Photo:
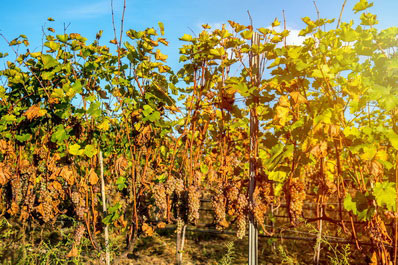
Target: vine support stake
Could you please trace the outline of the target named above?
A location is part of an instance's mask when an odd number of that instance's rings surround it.
[[[257,164],[258,150],[257,138],[259,125],[258,124],[258,120],[256,110],[258,99],[257,95],[251,95],[253,102],[250,108],[250,167],[249,165],[250,170],[249,195],[249,203],[251,207],[249,217],[249,242],[248,265],[258,265],[258,228],[254,217],[253,210],[255,202],[254,201],[253,194],[255,189],[256,181]],[[252,54],[251,52],[250,56],[251,80],[252,85],[258,87],[260,79],[260,75],[259,71],[260,65],[260,56],[257,54]],[[260,37],[257,32],[253,32],[252,41],[252,45],[260,45]]]
[[[98,157],[99,155],[100,170],[101,190],[102,199],[103,207],[103,211],[105,215],[107,213],[106,196],[105,186],[104,177],[103,158],[102,151],[99,151]],[[108,225],[106,224],[104,232],[105,242],[106,263],[108,265],[110,265],[110,261],[109,242],[109,238]]]

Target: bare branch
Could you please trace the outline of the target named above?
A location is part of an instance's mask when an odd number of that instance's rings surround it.
[[[340,27],[342,16],[344,9],[344,8],[346,4],[347,0],[344,0],[340,13],[338,21],[336,28],[336,29]]]

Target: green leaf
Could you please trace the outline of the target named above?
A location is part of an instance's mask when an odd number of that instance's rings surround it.
[[[69,138],[69,136],[63,125],[62,124],[55,127],[55,131],[52,135],[51,137],[51,141],[55,143],[60,143]]]
[[[373,194],[378,205],[382,207],[385,205],[387,209],[391,211],[395,211],[396,207],[396,196],[395,183],[391,182],[377,182],[374,187],[373,190]]]
[[[359,220],[369,220],[373,214],[374,212],[374,207],[369,203],[373,200],[373,196],[372,196],[367,193],[365,194],[359,191],[357,191],[354,198],[352,198],[350,194],[347,195],[344,200],[344,208],[349,211],[353,211],[353,214],[357,215]]]
[[[352,139],[354,138],[358,138],[360,136],[360,132],[358,128],[354,127],[347,127],[345,128],[344,129],[343,134],[348,138]]]
[[[373,14],[369,13],[363,13],[360,18],[361,20],[361,25],[372,26],[378,24],[377,16]]]
[[[11,122],[16,121],[16,116],[12,114],[8,114],[4,115],[1,119],[8,123]]]
[[[84,150],[84,154],[90,158],[91,158],[95,155],[96,155],[98,151],[97,150],[94,145],[86,145]]]
[[[101,108],[100,110],[101,103],[98,101],[96,101],[91,103],[89,108],[87,112],[90,115],[94,118],[96,118],[100,116],[101,114]]]
[[[284,171],[272,171],[268,173],[268,176],[269,180],[275,181],[278,182],[284,182],[287,177],[287,173]]]
[[[73,144],[69,146],[68,151],[70,154],[75,155],[82,155],[84,151],[85,150],[80,149],[80,145],[78,144]]]
[[[200,169],[203,174],[207,174],[209,170],[208,166],[205,164],[201,164],[200,167]]]
[[[145,117],[150,115],[154,110],[153,109],[150,105],[145,105],[143,106],[143,110],[142,112]]]
[[[388,138],[391,144],[394,148],[394,149],[398,150],[398,134],[396,134],[393,130],[389,130],[387,134],[387,138]]]
[[[42,55],[43,67],[44,69],[48,69],[54,67],[58,65],[58,61],[51,56],[46,54],[47,55]]]
[[[373,6],[373,3],[368,3],[368,1],[366,0],[360,0],[358,3],[357,2],[353,8],[354,13],[357,13]]]
[[[148,120],[150,120],[152,122],[158,121],[160,118],[160,112],[156,111],[153,112],[153,113],[148,116],[147,115]]]
[[[120,191],[127,187],[126,182],[126,178],[121,176],[116,180],[116,184],[117,186],[119,191]]]
[[[79,80],[75,82],[66,93],[67,96],[71,98],[72,98],[77,94],[82,92],[83,91],[82,88],[83,87],[80,81],[81,80]]]
[[[352,198],[350,194],[346,194],[348,195],[344,198],[344,207],[347,211],[351,211],[355,214],[357,214],[357,209],[356,204],[352,199]]]
[[[33,135],[29,134],[23,134],[21,135],[16,135],[15,137],[19,142],[23,142],[28,141],[31,137]]]
[[[62,34],[64,35],[56,35],[56,38],[60,41],[65,43],[65,41],[66,43],[68,39],[68,35],[66,34]]]

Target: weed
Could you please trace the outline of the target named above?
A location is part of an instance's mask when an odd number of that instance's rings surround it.
[[[233,261],[235,253],[234,248],[234,242],[232,241],[225,243],[225,246],[227,250],[225,254],[222,258],[219,263],[219,265],[231,265]]]

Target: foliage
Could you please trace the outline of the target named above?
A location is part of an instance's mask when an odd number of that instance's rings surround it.
[[[217,229],[236,227],[238,238],[245,235],[248,214],[252,213],[264,232],[270,206],[286,203],[292,226],[303,223],[303,201],[311,197],[321,206],[330,202],[340,204],[337,222],[347,232],[342,216],[349,216],[354,240],[358,239],[354,217],[366,227],[360,233],[373,240],[377,260],[387,263],[393,258],[386,246],[392,244],[392,231],[385,224],[392,220],[396,221],[398,124],[397,74],[397,28],[376,29],[377,16],[365,11],[374,4],[361,0],[354,7],[354,12],[359,14],[360,25],[354,26],[354,21],[342,22],[334,29],[325,29],[333,26],[334,20],[302,18],[306,27],[299,32],[305,39],[301,45],[287,45],[288,30],[278,31],[279,22],[276,18],[271,26],[257,29],[231,21],[220,29],[212,29],[207,23],[198,37],[185,34],[179,39],[184,43],[180,49],[182,68],[175,73],[166,63],[167,57],[160,48],[168,43],[164,36],[164,26],[159,22],[159,32],[153,28],[138,31],[131,29],[126,32],[128,40],[122,43],[112,39],[112,48],[100,44],[102,30],[92,43],[78,33],[57,34],[51,27],[46,34],[42,51],[31,53],[28,37],[21,35],[8,43],[15,53],[15,60],[7,61],[0,74],[0,174],[1,214],[27,228],[55,223],[64,213],[76,222],[73,243],[67,258],[77,257],[81,240],[89,240],[93,248],[98,248],[97,235],[108,223],[116,234],[126,235],[128,245],[141,235],[151,236],[156,228],[181,220],[195,225],[200,217],[200,201],[204,196],[212,201]],[[106,214],[101,211],[98,155],[100,149],[104,154],[106,188],[111,206]],[[253,202],[249,202],[248,187],[250,161],[256,165],[256,185]],[[250,141],[249,115],[255,118],[259,126],[254,143]],[[259,43],[252,43],[253,36],[259,34]],[[259,66],[251,63],[259,56]]]
[[[228,265],[233,264],[233,257],[235,253],[234,250],[234,242],[232,241],[225,244],[226,249],[226,253],[225,254],[221,259],[219,263],[221,265]]]

